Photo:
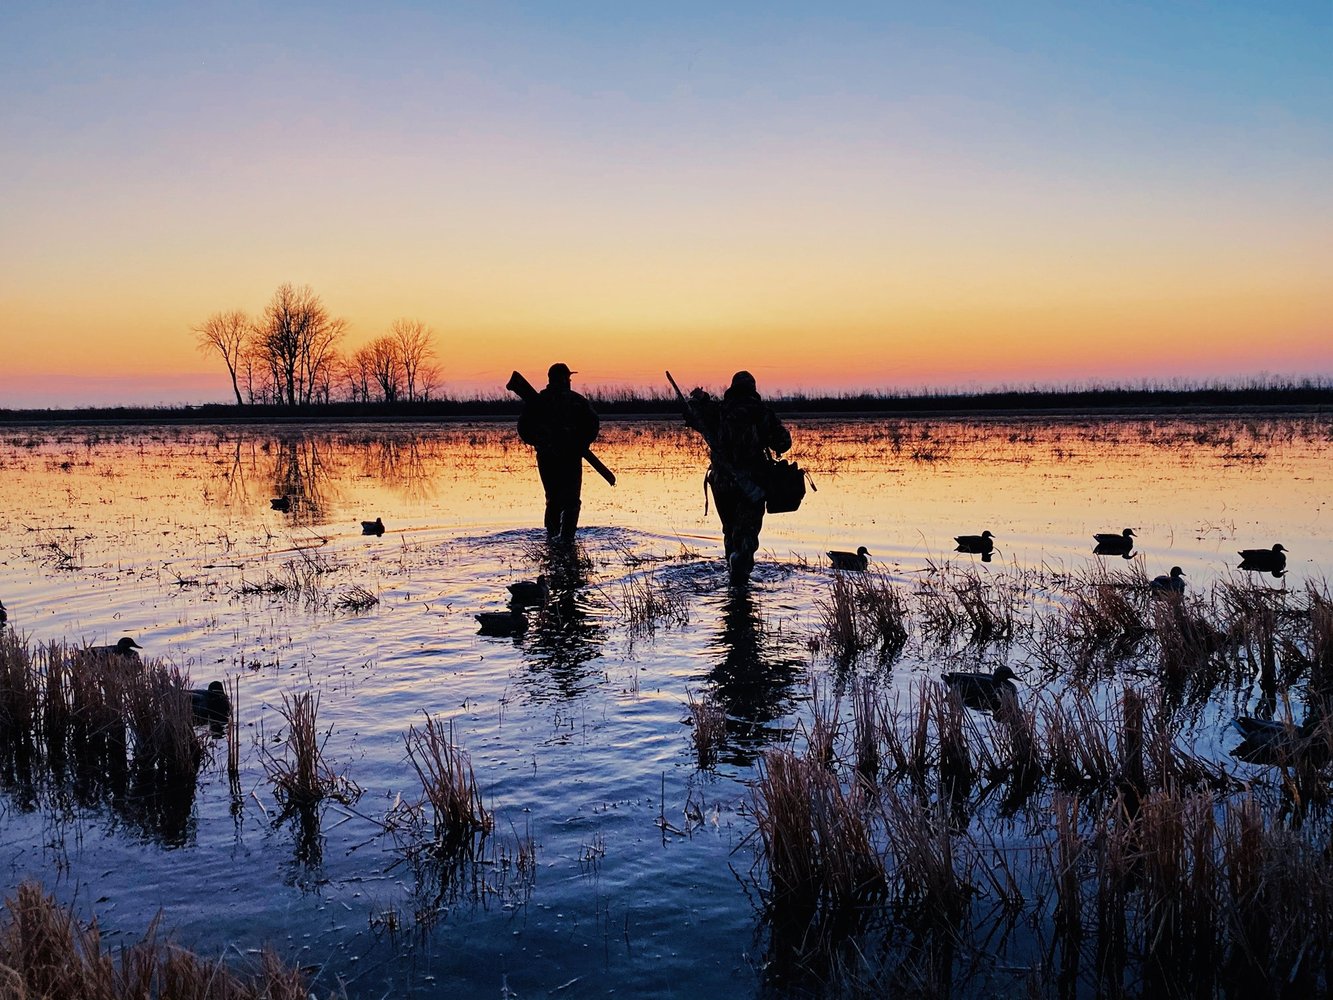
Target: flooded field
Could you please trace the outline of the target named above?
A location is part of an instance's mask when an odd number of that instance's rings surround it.
[[[798,512],[769,516],[749,592],[728,592],[716,516],[705,508],[703,446],[676,422],[607,422],[596,450],[619,484],[585,473],[580,550],[570,559],[546,551],[533,456],[506,423],[321,427],[9,428],[0,432],[0,590],[8,649],[101,646],[132,636],[144,660],[232,690],[234,726],[200,727],[206,750],[195,779],[168,804],[87,780],[1,747],[0,891],[35,879],[115,941],[136,939],[159,911],[181,945],[242,963],[266,943],[312,974],[315,993],[355,997],[811,995],[831,984],[866,995],[1100,995],[1116,982],[1133,996],[1173,987],[1183,968],[1248,986],[1282,980],[1325,991],[1333,958],[1326,751],[1278,761],[1236,758],[1235,716],[1288,720],[1312,744],[1325,732],[1316,704],[1333,691],[1329,419],[793,420],[794,453],[816,484]],[[446,763],[473,774],[483,823],[448,835],[422,784],[442,745]],[[298,815],[279,784],[300,732],[314,735],[328,794]],[[939,682],[945,672],[990,672],[1007,665],[1016,675],[1016,702],[967,707]],[[513,636],[482,635],[475,615],[509,609],[508,585],[543,575],[550,587]],[[1239,549],[1287,549],[1283,569],[1241,570]],[[834,572],[825,551],[869,549],[869,573]],[[1093,533],[1134,531],[1129,552],[1093,553]],[[1181,567],[1184,598],[1152,594],[1150,579]],[[955,552],[954,535],[994,533],[988,556]]]

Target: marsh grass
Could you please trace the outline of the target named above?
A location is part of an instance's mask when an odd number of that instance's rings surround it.
[[[526,902],[536,881],[538,845],[529,823],[521,831],[511,826],[511,836],[496,836],[494,814],[485,805],[467,753],[454,742],[453,728],[426,713],[423,725],[410,727],[404,738],[405,752],[421,786],[420,795],[412,799],[399,798],[384,817],[383,829],[393,840],[400,858],[413,872],[414,919],[419,929],[428,930],[459,900],[483,904],[496,897],[513,904]]]
[[[333,602],[334,609],[341,612],[350,613],[361,613],[370,609],[379,604],[379,597],[371,591],[360,585],[352,585],[342,592]]]
[[[726,714],[722,706],[708,693],[698,698],[687,687],[686,695],[692,730],[691,738],[700,770],[709,770],[716,766],[719,753],[726,741]]]
[[[1144,570],[1137,560],[1127,570],[1108,570],[1097,566],[1074,583],[1064,625],[1069,639],[1087,653],[1104,652],[1111,663],[1122,661],[1135,655],[1150,632],[1144,605],[1149,586]]]
[[[91,655],[85,650],[55,642],[36,646],[8,630],[0,633],[0,781],[24,803],[36,803],[46,791],[65,789],[84,805],[109,803],[136,824],[176,844],[182,840],[205,747],[194,726],[186,677],[157,660],[127,661],[119,657]]]
[[[866,814],[824,763],[781,749],[764,752],[751,795],[751,806],[760,843],[760,856],[767,872],[767,886],[763,893],[765,918],[797,956],[797,962],[816,961],[820,954],[847,940],[860,926],[868,905],[883,896],[883,870]]]
[[[764,754],[751,794],[761,915],[770,934],[768,976],[784,987],[805,976],[823,991],[856,993],[856,982],[947,992],[994,989],[994,969],[977,959],[1024,925],[1051,939],[1032,972],[1054,980],[1037,994],[1214,995],[1228,976],[1265,995],[1273,982],[1292,982],[1307,996],[1327,988],[1333,953],[1328,906],[1333,899],[1333,862],[1314,839],[1265,820],[1256,798],[1227,798],[1243,787],[1224,770],[1182,745],[1171,709],[1129,688],[1108,708],[1083,692],[983,715],[968,713],[940,685],[929,682],[906,710],[880,704],[861,687],[851,689],[852,725],[836,730],[833,751],[777,749]],[[1007,809],[980,808],[1002,781],[1011,800],[1018,774],[1034,807],[1013,817]]]
[[[437,856],[469,854],[475,850],[476,842],[485,838],[493,829],[494,819],[484,805],[468,754],[454,743],[452,721],[447,726],[427,713],[423,725],[410,727],[403,740],[408,759],[420,783],[422,794],[419,804],[426,812],[425,837],[421,848]]]
[[[1004,587],[985,584],[974,571],[952,587],[954,595],[969,625],[972,642],[982,643],[994,640],[1005,640],[1013,638],[1015,625],[1015,605],[1012,591]]]
[[[273,824],[278,826],[294,814],[309,819],[317,816],[316,811],[325,798],[351,805],[360,797],[361,790],[354,781],[338,773],[324,755],[324,749],[331,734],[331,728],[321,733],[318,727],[319,696],[317,692],[284,693],[280,714],[286,724],[287,736],[281,743],[283,755],[279,756],[264,746],[261,754],[264,768],[283,810]]]
[[[241,582],[236,592],[243,596],[267,595],[301,603],[307,610],[318,610],[329,606],[330,596],[326,578],[339,568],[328,556],[320,552],[318,548],[307,546],[299,549],[297,557],[284,562],[277,572],[268,571],[262,581]]]
[[[948,647],[960,638],[972,645],[1009,641],[1015,638],[1023,621],[1022,606],[1030,600],[1036,581],[1030,574],[1000,573],[983,575],[974,567],[959,569],[946,562],[941,565],[928,560],[926,575],[915,593],[917,611],[923,633],[939,646]]]
[[[46,998],[53,1000],[147,1000],[151,997],[190,998],[194,1000],[309,1000],[314,994],[303,971],[286,965],[270,948],[262,951],[258,969],[247,973],[231,970],[220,960],[208,959],[178,946],[160,932],[159,920],[155,918],[139,941],[112,949],[105,945],[98,925],[80,923],[72,910],[61,906],[33,882],[24,882],[5,902],[0,931],[0,996],[14,1000]]]
[[[616,605],[621,620],[632,638],[652,636],[659,627],[686,627],[690,622],[688,593],[664,583],[654,570],[630,573],[620,581]]]
[[[1167,691],[1195,701],[1205,700],[1225,677],[1228,662],[1227,654],[1234,647],[1228,632],[1217,622],[1212,604],[1199,597],[1186,598],[1155,602],[1153,609],[1153,623],[1158,645],[1160,677]]]
[[[239,677],[232,677],[226,683],[230,705],[226,723],[227,769],[233,812],[239,813],[243,799],[240,775],[240,710]]]
[[[818,626],[809,643],[814,653],[825,653],[839,665],[848,666],[869,651],[874,651],[878,663],[890,663],[900,654],[908,639],[908,615],[900,589],[886,574],[874,572],[859,573],[836,573],[831,577],[827,596],[815,599]]]

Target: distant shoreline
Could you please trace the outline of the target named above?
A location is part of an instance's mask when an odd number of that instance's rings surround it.
[[[795,418],[837,417],[882,418],[1013,417],[1046,416],[1064,418],[1158,416],[1204,417],[1269,416],[1319,416],[1333,412],[1333,386],[1302,386],[1286,388],[1259,388],[1170,390],[1148,389],[1102,389],[1056,392],[1001,392],[901,396],[777,397],[770,400],[780,414]],[[434,421],[443,422],[513,420],[521,407],[517,399],[443,400],[394,404],[337,402],[299,406],[212,404],[168,407],[93,407],[50,409],[0,409],[0,425],[69,424],[133,424],[376,423]],[[662,396],[590,395],[600,415],[610,419],[662,419],[681,415],[680,401]]]

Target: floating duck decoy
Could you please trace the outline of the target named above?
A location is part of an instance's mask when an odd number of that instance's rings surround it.
[[[1122,533],[1094,533],[1095,548],[1094,553],[1101,554],[1129,555],[1134,544],[1134,531],[1130,528],[1125,528]]]
[[[1183,577],[1183,570],[1178,566],[1173,566],[1169,575],[1160,575],[1154,578],[1149,584],[1150,592],[1155,595],[1183,594],[1186,587]]]
[[[528,628],[527,618],[522,612],[516,609],[503,612],[484,612],[478,613],[474,616],[480,625],[479,633],[483,635],[498,636],[513,636],[523,634]]]
[[[976,672],[959,672],[945,673],[942,678],[947,687],[958,695],[967,707],[994,710],[1000,706],[1006,698],[1016,696],[1017,690],[1014,681],[1017,676],[1008,665],[1000,665],[992,673]]]
[[[832,564],[833,568],[852,571],[865,571],[868,567],[869,558],[870,554],[865,546],[861,546],[854,552],[831,550],[827,552]]]
[[[969,535],[955,536],[956,546],[956,551],[965,553],[986,555],[992,552],[994,547],[993,536],[989,530],[985,530],[979,535]]]
[[[93,657],[116,657],[128,659],[139,659],[137,651],[142,648],[132,637],[124,636],[115,645],[108,645],[87,647],[83,652]]]
[[[1328,741],[1316,732],[1320,723],[1318,716],[1312,716],[1299,726],[1289,722],[1251,717],[1238,717],[1230,723],[1243,738],[1242,743],[1231,751],[1232,755],[1248,763],[1272,766],[1288,766],[1300,763],[1319,762],[1328,758],[1330,747]]]
[[[272,509],[281,512],[289,512],[291,508],[291,497],[283,496],[270,499]]]
[[[381,518],[377,517],[374,521],[361,521],[363,535],[374,535],[378,536],[383,534],[385,529]]]
[[[189,691],[193,716],[198,720],[211,723],[224,722],[229,718],[231,708],[230,701],[224,686],[221,681],[213,681],[204,689],[193,689]]]
[[[510,584],[507,588],[511,595],[512,602],[518,606],[541,605],[547,602],[549,595],[549,586],[545,574],[538,576],[535,581],[520,581]]]
[[[1276,544],[1270,549],[1253,549],[1239,550],[1239,554],[1242,558],[1242,562],[1239,568],[1253,571],[1268,572],[1279,575],[1285,570],[1287,558],[1285,548],[1280,544]]]

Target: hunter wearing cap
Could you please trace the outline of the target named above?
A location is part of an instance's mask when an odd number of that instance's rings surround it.
[[[691,392],[686,421],[701,431],[711,444],[711,464],[707,477],[723,530],[724,548],[732,585],[745,585],[752,570],[765,511],[764,486],[771,453],[777,455],[791,449],[791,435],[768,404],[758,394],[755,379],[747,370],[735,373],[720,402],[698,387]]]
[[[533,400],[525,403],[518,419],[518,433],[522,440],[535,448],[538,469],[545,493],[545,524],[548,540],[565,544],[574,543],[581,503],[583,453],[598,436],[600,421],[586,398],[571,389],[571,369],[563,363],[555,363],[548,369],[548,384]]]

